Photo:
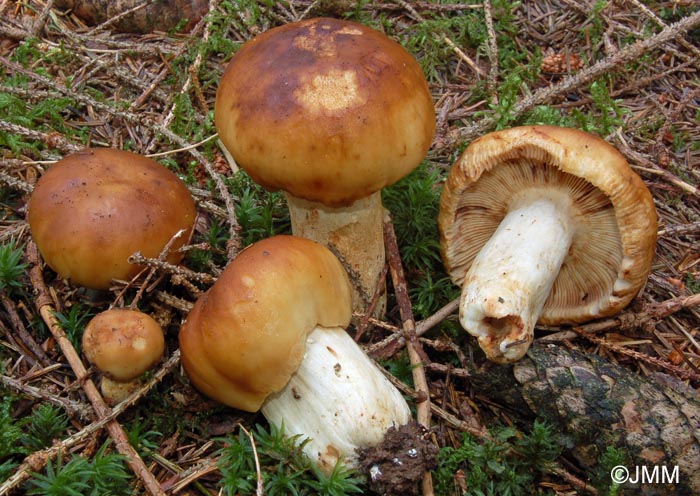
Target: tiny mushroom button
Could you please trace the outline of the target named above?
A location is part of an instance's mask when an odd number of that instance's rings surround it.
[[[101,388],[105,401],[110,404],[115,404],[124,399],[140,385],[140,377],[154,366],[161,360],[165,346],[163,332],[159,324],[147,314],[136,310],[126,309],[110,309],[98,314],[87,324],[82,340],[83,355],[103,374]]]
[[[487,134],[471,143],[451,170],[441,196],[439,220],[443,261],[453,281],[462,287],[460,321],[465,330],[478,337],[480,346],[492,361],[511,362],[523,356],[531,343],[535,324],[577,323],[617,313],[635,297],[645,284],[654,254],[657,232],[657,217],[651,194],[618,151],[604,140],[580,130],[549,126],[524,126]]]
[[[315,240],[333,248],[359,284],[360,289],[353,297],[355,311],[363,311],[374,292],[385,261],[382,231],[383,220],[380,190],[408,174],[423,160],[431,144],[435,129],[435,110],[426,80],[418,63],[403,47],[380,32],[357,23],[327,18],[314,18],[273,28],[244,44],[231,60],[220,81],[216,97],[215,118],[220,138],[240,167],[265,188],[285,191],[295,235]]]
[[[402,396],[345,330],[351,319],[351,296],[348,278],[338,259],[325,247],[311,240],[290,236],[274,236],[247,247],[226,268],[213,286],[198,299],[181,328],[179,336],[182,364],[193,385],[206,395],[226,405],[248,411],[261,411],[271,424],[284,428],[286,434],[310,439],[303,447],[306,454],[326,473],[330,473],[340,458],[352,465],[356,457],[356,448],[380,444],[388,428],[408,424],[411,412]]]
[[[30,197],[27,216],[32,236],[46,263],[62,277],[78,285],[94,289],[108,289],[113,280],[128,280],[136,275],[143,267],[129,263],[129,257],[137,251],[148,257],[157,257],[170,242],[167,262],[178,264],[184,255],[177,250],[188,241],[193,228],[196,215],[195,203],[185,184],[172,172],[152,159],[130,152],[113,149],[89,149],[65,157],[53,165],[41,176]]]

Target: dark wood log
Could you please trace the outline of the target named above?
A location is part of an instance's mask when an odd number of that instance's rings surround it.
[[[71,9],[74,14],[88,25],[93,26],[103,23],[135,9],[131,12],[116,20],[110,27],[117,32],[148,33],[155,31],[167,31],[176,27],[180,23],[186,20],[182,28],[187,32],[207,13],[209,3],[205,0],[63,0],[55,0],[55,6],[64,9]],[[143,4],[143,8],[136,8]]]
[[[597,355],[587,354],[553,345],[534,345],[522,360],[506,366],[489,363],[474,371],[471,381],[476,391],[509,408],[526,419],[538,418],[546,420],[558,430],[565,449],[587,470],[593,469],[608,446],[619,448],[626,453],[631,480],[635,480],[636,469],[651,474],[656,466],[660,475],[664,469],[670,476],[678,466],[678,480],[676,484],[638,484],[630,494],[655,495],[700,495],[700,397],[697,391],[671,376],[659,373],[643,377],[626,368],[612,363]],[[632,487],[628,482],[623,488]]]

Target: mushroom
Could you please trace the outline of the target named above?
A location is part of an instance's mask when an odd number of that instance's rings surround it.
[[[402,396],[345,330],[351,320],[351,292],[347,275],[341,263],[327,248],[313,241],[293,236],[279,235],[258,242],[246,248],[227,266],[213,286],[198,299],[182,326],[179,335],[182,365],[191,382],[201,392],[223,404],[250,412],[261,411],[271,424],[284,427],[285,434],[311,438],[302,449],[324,472],[329,473],[341,458],[352,465],[355,459],[355,448],[378,445],[388,428],[408,424],[411,412]]]
[[[135,276],[143,267],[129,263],[128,257],[138,251],[146,257],[158,257],[168,245],[167,261],[177,265],[184,255],[177,249],[189,240],[194,224],[196,213],[194,201],[185,184],[172,172],[153,160],[134,153],[112,149],[89,149],[65,157],[56,163],[41,176],[30,197],[27,216],[32,235],[46,263],[62,277],[75,284],[94,289],[108,289],[114,279],[128,280]]]
[[[535,324],[577,323],[614,314],[630,303],[644,285],[654,256],[657,228],[656,212],[650,192],[616,149],[600,138],[579,130],[549,126],[523,126],[487,134],[471,143],[451,169],[441,196],[439,219],[442,255],[446,269],[454,282],[462,287],[459,314],[461,326],[477,338],[487,357],[496,362],[512,362],[523,356],[532,341]]]
[[[100,387],[104,398],[108,404],[113,405],[123,400],[138,388],[141,383],[140,378],[161,360],[164,350],[164,336],[160,325],[149,315],[137,310],[113,308],[100,313],[91,319],[85,329],[82,340],[82,348],[85,356],[103,375]]]
[[[293,234],[315,240],[332,248],[344,264],[359,288],[354,288],[353,310],[363,312],[376,287],[385,262],[382,225],[383,217],[380,190],[408,174],[423,160],[431,144],[435,129],[435,110],[426,80],[418,63],[404,48],[380,32],[354,22],[325,18],[315,18],[291,23],[271,29],[244,44],[232,58],[219,83],[215,106],[215,119],[220,139],[240,167],[265,189],[285,191],[290,214]]]

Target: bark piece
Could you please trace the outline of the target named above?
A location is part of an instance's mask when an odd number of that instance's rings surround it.
[[[473,385],[480,392],[530,418],[535,416],[548,421],[559,430],[565,448],[587,471],[595,467],[602,453],[609,446],[614,446],[626,452],[630,473],[636,467],[665,467],[670,474],[677,465],[679,473],[679,484],[640,484],[635,494],[649,495],[700,494],[700,397],[697,392],[665,374],[657,374],[644,378],[599,356],[586,354],[552,345],[546,346],[534,345],[523,359],[512,365],[501,366],[488,363],[474,372]]]
[[[93,26],[106,22],[129,11],[134,10],[113,23],[113,28],[118,32],[145,33],[156,31],[166,31],[174,28],[184,21],[183,29],[187,32],[205,15],[208,9],[208,3],[204,0],[158,0],[149,2],[141,0],[58,0],[54,4],[60,8],[72,9],[76,16],[83,20],[88,25]],[[144,7],[138,8],[145,3]]]

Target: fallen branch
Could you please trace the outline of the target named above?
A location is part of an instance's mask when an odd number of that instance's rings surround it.
[[[15,307],[15,303],[8,297],[5,291],[0,290],[0,303],[5,310],[12,326],[13,334],[12,338],[18,338],[26,349],[25,357],[32,363],[38,363],[45,367],[50,364],[50,360],[39,344],[35,341],[33,337],[26,329],[19,316]]]
[[[626,46],[610,56],[554,85],[542,88],[517,103],[510,111],[511,118],[517,118],[527,111],[559,96],[567,94],[602,75],[611,72],[620,65],[636,60],[651,51],[694,28],[700,25],[700,11],[696,11],[677,22],[665,28],[657,34],[646,39]],[[470,140],[492,128],[496,123],[496,117],[485,117],[477,123],[457,130],[447,137],[441,145],[448,148],[455,146],[459,141]]]
[[[207,285],[211,285],[215,282],[216,278],[207,273],[200,272],[196,272],[184,266],[171,264],[161,258],[150,258],[146,257],[140,252],[136,252],[128,258],[129,263],[155,268],[162,272],[175,276],[183,278]]]
[[[122,413],[134,404],[166,376],[180,362],[180,353],[177,349],[163,365],[143,386],[122,402],[118,404],[105,416],[90,424],[71,436],[47,448],[33,453],[25,458],[22,464],[15,470],[13,475],[3,482],[0,486],[0,496],[4,496],[30,476],[31,472],[35,472],[41,470],[49,460],[55,458],[58,454],[71,448],[106,427],[111,423]]]
[[[459,58],[463,61],[480,77],[485,77],[486,73],[468,56],[443,32],[436,32],[432,34],[436,39],[443,42],[452,49]],[[422,23],[426,22],[425,18],[417,12],[415,8],[408,2],[404,0],[394,0],[407,11],[414,20]]]
[[[663,359],[647,355],[647,354],[619,345],[589,333],[581,332],[574,328],[574,331],[586,339],[600,346],[620,354],[625,355],[654,366],[665,369],[680,378],[687,380],[700,381],[700,375],[699,373],[684,369]]]
[[[377,359],[387,358],[394,355],[397,350],[404,346],[405,342],[404,334],[402,330],[398,330],[379,342],[367,347],[366,352]],[[422,321],[418,322],[415,327],[415,333],[417,337],[421,336],[451,315],[458,309],[459,301],[459,297],[444,306],[432,315]],[[380,322],[374,322],[370,319],[371,323],[378,324]]]
[[[416,392],[417,421],[427,429],[430,429],[431,404],[428,385],[423,364],[429,362],[416,336],[415,323],[397,243],[396,237],[390,215],[386,211],[384,221],[384,238],[387,260],[392,278],[396,299],[399,307],[407,350],[412,369],[412,374]],[[425,472],[423,479],[423,496],[434,495],[431,472]]]
[[[638,312],[625,311],[613,317],[571,327],[553,334],[538,339],[542,341],[554,341],[573,337],[577,334],[588,335],[608,331],[613,329],[628,330],[640,328],[655,320],[665,318],[681,310],[700,306],[700,293],[695,295],[675,297],[661,302],[655,302],[646,304],[643,310]]]
[[[83,419],[88,417],[91,411],[88,405],[65,398],[57,396],[41,389],[25,383],[24,380],[20,380],[4,375],[0,375],[0,383],[7,387],[12,389],[26,396],[45,402],[51,403],[64,409],[70,415]]]
[[[98,419],[106,417],[112,413],[110,408],[106,405],[96,386],[90,378],[85,367],[72,344],[59,324],[56,318],[51,298],[43,279],[41,261],[38,250],[33,241],[28,241],[27,246],[27,259],[31,266],[29,275],[36,294],[35,299],[35,304],[40,314],[60,348],[76,377],[82,384],[83,389],[93,407]],[[147,492],[154,496],[166,496],[155,477],[148,469],[139,455],[129,442],[126,433],[118,421],[114,420],[107,423],[105,427],[112,438],[119,453],[125,456],[127,463],[135,474],[141,479]]]
[[[679,495],[700,494],[700,474],[697,462],[700,445],[700,401],[694,389],[664,373],[645,377],[595,354],[589,354],[555,345],[542,345],[535,343],[521,360],[507,366],[485,363],[470,371],[470,384],[476,392],[508,408],[528,423],[536,419],[547,422],[557,436],[568,441],[564,450],[590,473],[599,465],[599,455],[612,445],[624,453],[628,467],[648,465],[675,467],[679,474],[677,483],[664,486],[663,495]],[[656,495],[658,487],[642,484],[633,494]]]

